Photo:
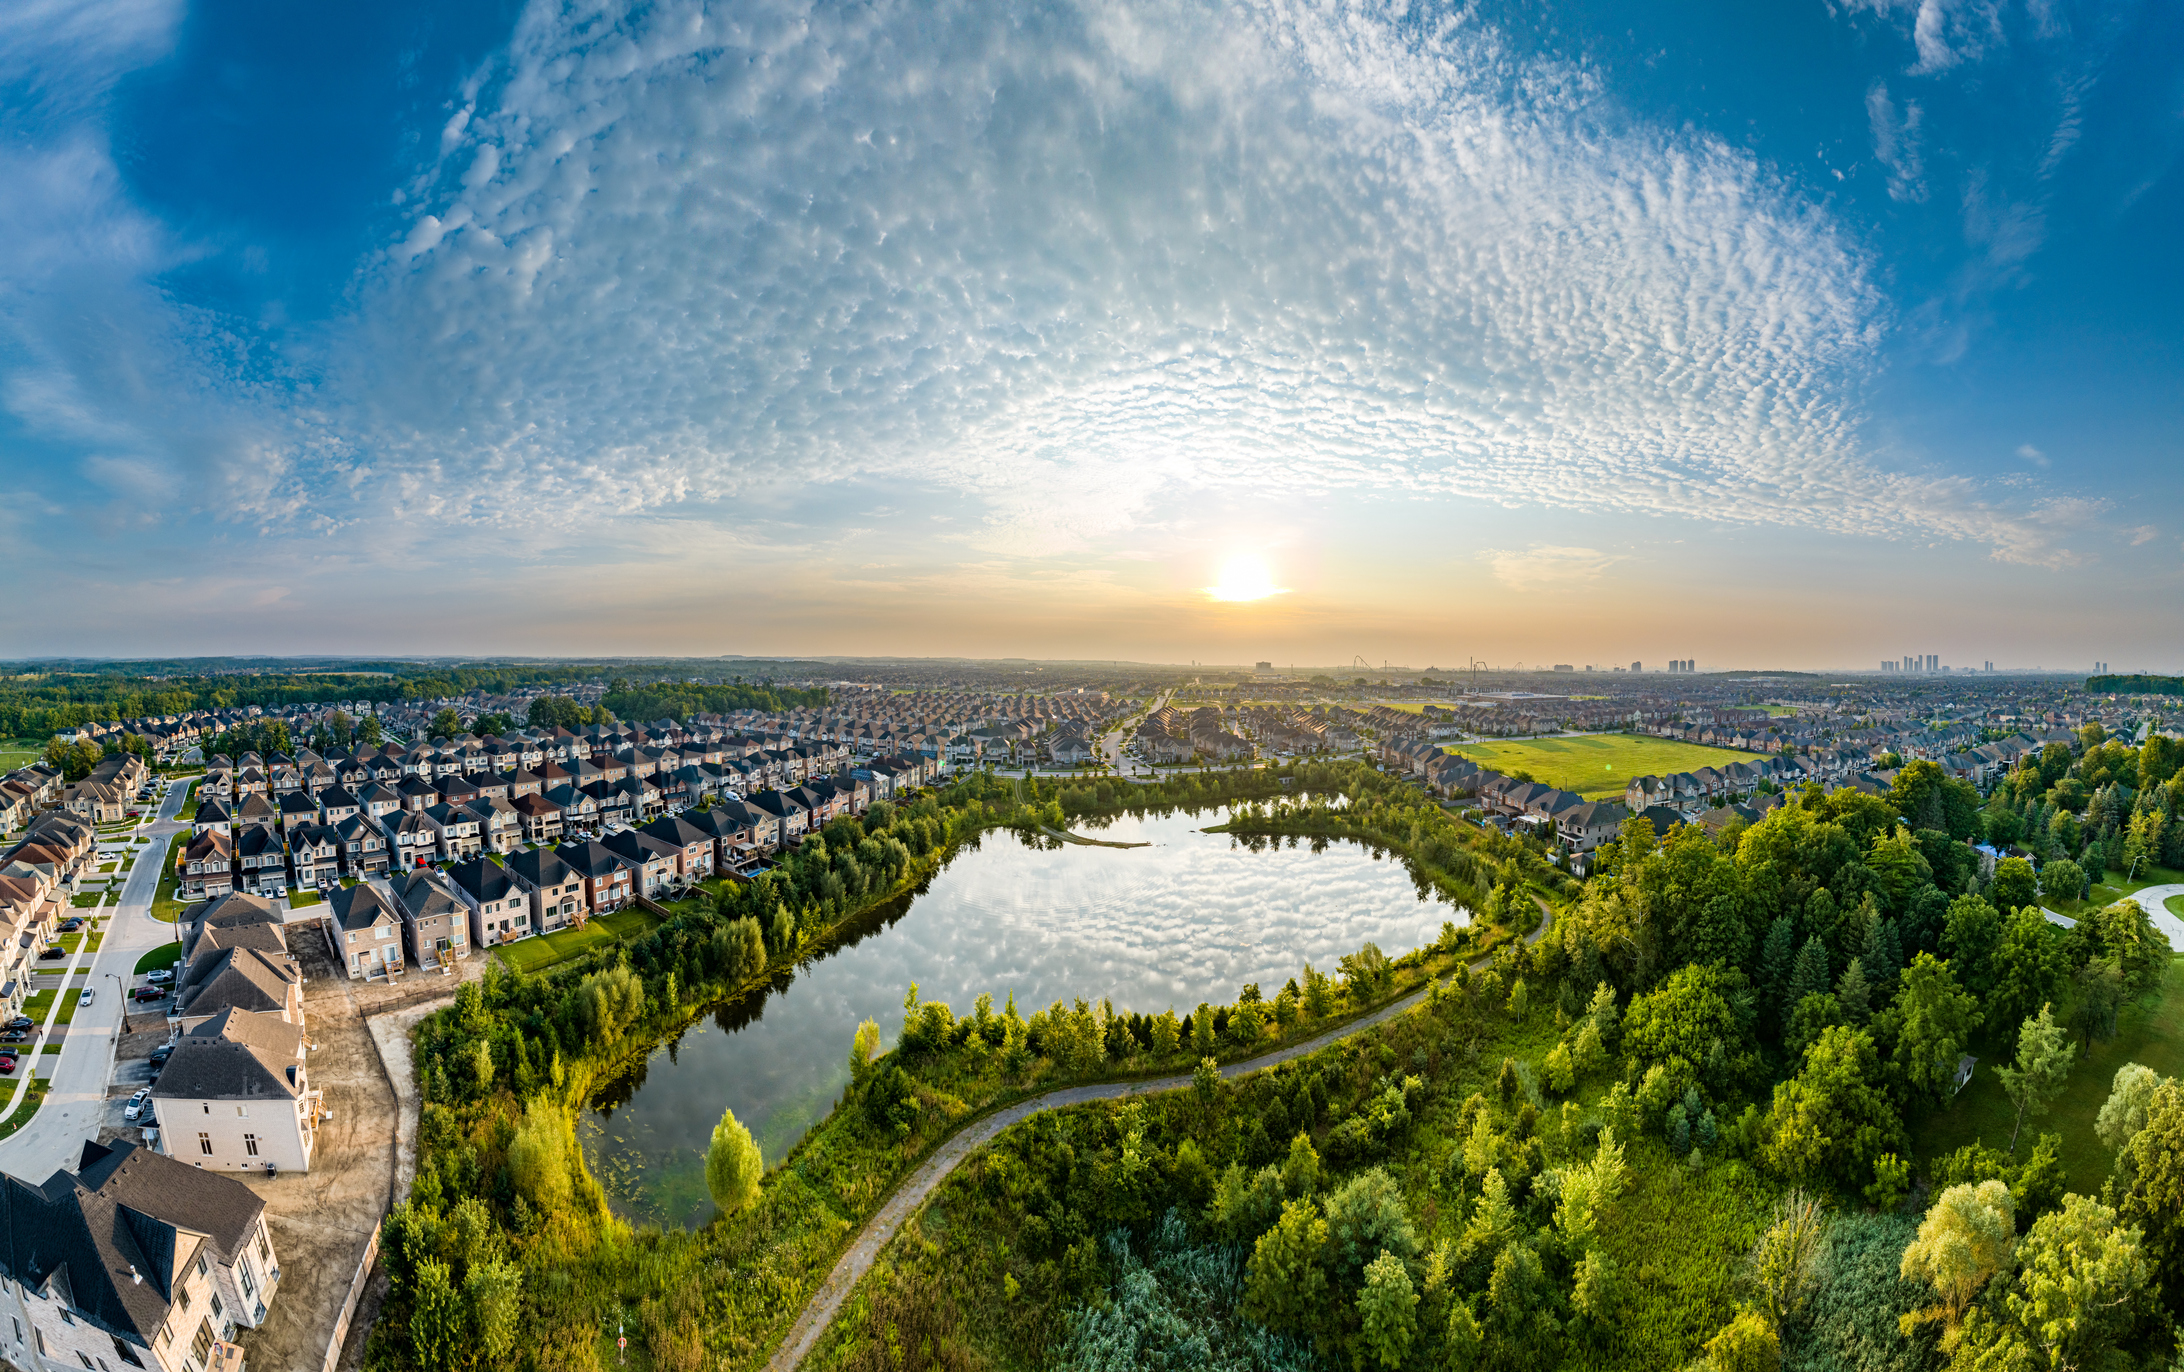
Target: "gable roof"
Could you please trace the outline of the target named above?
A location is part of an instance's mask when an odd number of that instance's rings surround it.
[[[176,1041],[174,1051],[151,1090],[155,1099],[222,1099],[297,1098],[304,1089],[302,1026],[283,1021],[278,1015],[228,1008]]]

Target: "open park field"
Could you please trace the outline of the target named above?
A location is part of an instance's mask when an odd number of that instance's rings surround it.
[[[1621,797],[1630,778],[1652,774],[1659,775],[1755,759],[1755,754],[1638,736],[1606,734],[1453,745],[1448,748],[1481,766],[1504,772],[1524,771],[1540,782],[1595,799]]]

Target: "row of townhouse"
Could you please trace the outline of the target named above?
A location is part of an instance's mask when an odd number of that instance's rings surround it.
[[[21,838],[0,851],[0,1011],[10,1018],[20,1013],[31,992],[31,977],[38,959],[59,937],[59,924],[66,919],[77,880],[96,862],[97,838],[92,824],[69,812],[55,809],[33,817]]]
[[[340,782],[282,793],[276,803],[256,791],[243,791],[238,802],[204,798],[193,815],[191,840],[177,853],[178,890],[184,899],[205,898],[236,890],[275,895],[433,865],[631,828],[688,808],[747,794],[781,821],[772,847],[800,836],[817,814],[819,823],[932,780],[938,768],[930,759],[878,759],[831,776],[815,776],[783,790],[746,791],[752,776],[732,765],[689,764],[663,782],[624,774],[576,785],[568,769],[547,761],[537,772],[440,776],[431,782],[414,773],[394,783],[364,779],[354,791]]]
[[[1203,756],[1221,761],[1243,761],[1257,756],[1254,743],[1229,728],[1227,718],[1218,706],[1206,706],[1187,712],[1168,706],[1149,712],[1135,729],[1134,741],[1141,754],[1156,763],[1187,762]]]
[[[498,861],[479,855],[456,859],[442,870],[418,867],[396,872],[382,884],[373,880],[330,892],[330,933],[337,956],[357,979],[401,975],[408,967],[444,965],[489,947],[573,926],[644,899],[666,900],[720,873],[740,874],[827,823],[930,779],[921,761],[862,777],[855,774],[713,803],[631,827],[510,853]]]

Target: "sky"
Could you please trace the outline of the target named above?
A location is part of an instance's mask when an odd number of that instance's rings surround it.
[[[0,531],[0,656],[233,653],[888,654],[1249,662],[1855,668],[1927,651],[1955,666],[2184,671],[2184,5],[1940,0],[1406,5],[1184,0],[650,3],[393,0],[346,6],[134,0],[21,0],[0,9]]]

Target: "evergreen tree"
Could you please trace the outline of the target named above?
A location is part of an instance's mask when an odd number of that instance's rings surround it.
[[[1785,1026],[1799,1004],[1807,995],[1826,994],[1831,982],[1827,949],[1818,933],[1810,936],[1798,954],[1791,971],[1786,989],[1780,1001],[1780,1008]]]
[[[1863,1024],[1869,1015],[1872,995],[1862,959],[1854,958],[1838,982],[1836,995],[1844,1021],[1854,1026]]]
[[[1793,920],[1786,914],[1777,917],[1772,923],[1762,945],[1759,982],[1764,994],[1771,999],[1778,999],[1785,988],[1796,957]]]
[[[1865,979],[1869,985],[1871,1004],[1877,1008],[1886,1004],[1893,998],[1903,963],[1901,942],[1895,920],[1884,920],[1875,924],[1870,930],[1861,954]]]

